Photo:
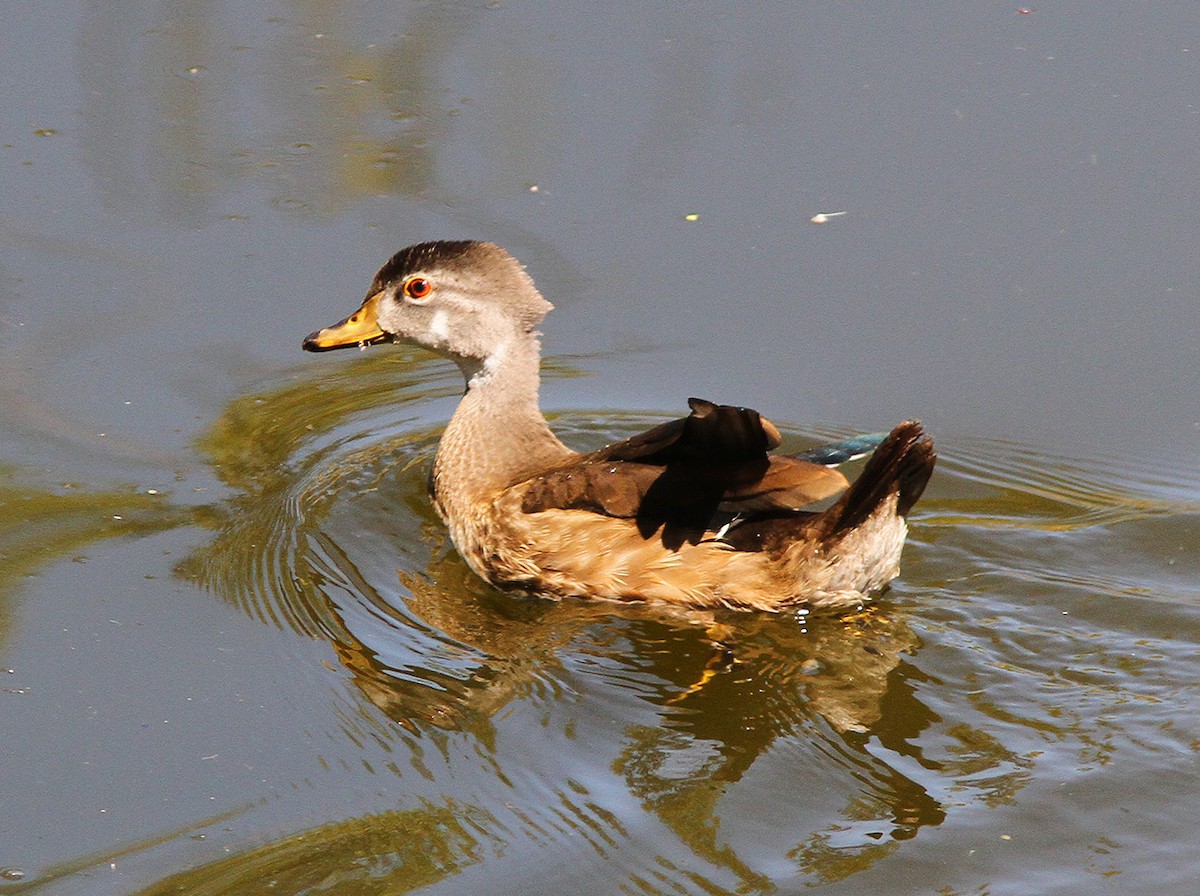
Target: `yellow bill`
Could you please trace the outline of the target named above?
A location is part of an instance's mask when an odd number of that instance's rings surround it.
[[[305,338],[303,348],[308,351],[317,352],[355,346],[364,347],[368,345],[386,341],[390,338],[378,325],[378,306],[381,295],[377,294],[367,298],[358,311],[332,326],[316,331]]]

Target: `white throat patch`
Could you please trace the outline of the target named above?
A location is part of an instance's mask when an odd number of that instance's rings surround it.
[[[506,343],[500,343],[495,348],[492,353],[487,356],[479,367],[469,378],[469,387],[475,387],[489,383],[499,368],[503,364],[508,348]]]

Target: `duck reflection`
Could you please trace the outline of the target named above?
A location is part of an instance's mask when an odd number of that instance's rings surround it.
[[[589,634],[598,626],[617,627],[623,636],[610,642],[606,657],[644,685],[658,710],[659,724],[628,724],[623,747],[609,762],[633,795],[699,857],[728,870],[750,886],[765,884],[734,850],[719,843],[720,800],[762,757],[790,738],[806,737],[857,782],[838,817],[794,846],[793,860],[804,869],[824,873],[845,862],[851,849],[859,868],[892,850],[893,844],[945,819],[945,808],[920,785],[871,751],[872,737],[890,751],[923,761],[912,742],[936,717],[915,698],[910,680],[921,677],[904,659],[920,647],[916,635],[898,611],[872,608],[850,616],[800,619],[707,613],[669,613],[645,608],[522,600],[489,592],[446,545],[441,547],[422,574],[401,573],[407,609],[418,625],[479,658],[454,674],[407,664],[392,667],[370,643],[378,634],[369,630],[357,638],[355,620],[365,618],[331,598],[327,609],[344,623],[335,649],[363,695],[390,719],[414,732],[424,725],[469,732],[487,744],[495,743],[493,721],[516,700],[557,700],[553,684],[563,678],[562,663],[580,641],[605,643]],[[371,586],[361,579],[355,586],[359,594],[369,593]],[[347,593],[344,579],[327,593]],[[383,604],[384,595],[370,594],[372,605]],[[858,833],[845,834],[848,822]]]

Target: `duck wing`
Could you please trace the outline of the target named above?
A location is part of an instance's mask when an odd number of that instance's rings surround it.
[[[794,512],[843,491],[849,483],[840,472],[820,464],[795,458],[766,454],[781,442],[777,427],[753,410],[690,399],[691,415],[665,423],[629,439],[576,458],[518,484],[524,491],[522,507],[528,513],[559,509],[583,510],[612,517],[635,519],[644,538],[663,528],[665,541],[696,541],[706,536],[718,514],[749,514],[765,512]]]

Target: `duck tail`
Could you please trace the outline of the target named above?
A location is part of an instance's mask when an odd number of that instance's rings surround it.
[[[906,421],[895,427],[872,454],[861,474],[839,500],[824,512],[825,524],[824,539],[835,540],[843,534],[860,526],[880,505],[895,493],[897,497],[896,515],[904,518],[921,495],[932,473],[936,460],[933,441],[917,421]]]

